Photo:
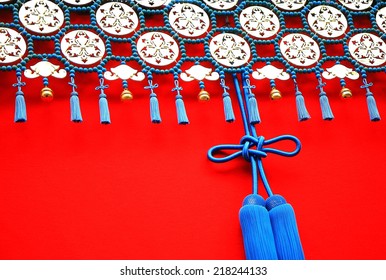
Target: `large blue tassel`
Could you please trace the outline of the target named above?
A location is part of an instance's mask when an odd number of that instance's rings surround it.
[[[189,122],[185,108],[185,106],[181,95],[176,95],[176,105],[177,113],[178,123],[184,125],[189,124]]]
[[[325,92],[324,91],[321,91],[320,95],[319,93],[320,99],[319,97],[322,114],[322,118],[325,120],[333,120],[334,118],[334,116],[331,109],[328,98]]]
[[[265,200],[259,195],[253,194],[246,197],[243,202],[243,205],[240,210],[239,216],[243,237],[246,259],[251,260],[276,260],[278,259],[276,251],[274,238],[268,211],[265,207]]]
[[[158,101],[157,96],[155,93],[151,93],[150,96],[150,114],[152,123],[161,123],[161,119],[160,114],[159,105]]]
[[[99,96],[99,100],[100,118],[100,123],[103,124],[109,124],[111,123],[109,110],[108,105],[107,97],[106,94],[102,93]]]
[[[226,122],[233,122],[235,121],[235,117],[231,100],[230,96],[228,92],[224,92],[222,96],[223,96],[224,113]]]
[[[274,237],[276,247],[277,255],[280,260],[304,260],[304,255],[300,239],[294,211],[292,206],[286,202],[286,201],[282,196],[278,195],[273,195],[267,199],[266,204],[266,208],[268,209]]]
[[[379,121],[381,120],[380,115],[378,111],[375,99],[372,93],[370,92],[371,93],[367,93],[366,96],[367,103],[370,119],[372,121]]]
[[[300,91],[297,91],[296,94],[296,103],[298,118],[299,121],[304,121],[310,119],[310,116],[305,105],[304,97]]]
[[[27,121],[27,117],[25,100],[23,92],[20,90],[16,92],[15,109],[14,121],[17,122],[25,122]]]
[[[77,92],[73,91],[71,94],[70,101],[71,119],[71,121],[76,122],[81,122],[83,121],[80,108],[80,104],[78,94]]]

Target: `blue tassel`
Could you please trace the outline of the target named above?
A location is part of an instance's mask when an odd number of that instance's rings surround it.
[[[184,125],[189,124],[189,122],[185,108],[183,100],[181,95],[177,95],[176,98],[176,105],[177,113],[178,123]]]
[[[280,260],[304,260],[304,255],[298,231],[295,214],[293,209],[291,205],[287,203],[283,197],[279,195],[273,195],[267,199],[266,203],[266,207],[268,210],[274,236],[277,254]]]
[[[265,207],[265,200],[259,195],[253,194],[246,197],[243,202],[243,205],[240,210],[239,216],[243,237],[246,259],[251,260],[276,260],[278,259],[276,251],[274,238],[268,211]]]
[[[78,94],[77,92],[73,91],[71,94],[70,101],[71,119],[71,121],[76,122],[81,122],[83,121],[80,108],[80,104]]]
[[[226,122],[231,122],[235,121],[235,117],[234,115],[233,108],[230,96],[228,92],[224,92],[223,95],[223,99],[224,111]]]
[[[322,112],[322,116],[324,120],[333,120],[334,118],[334,116],[331,109],[328,98],[325,92],[321,92],[319,96],[320,96],[320,104]]]
[[[304,121],[310,119],[310,116],[306,108],[304,98],[301,92],[297,90],[296,95],[296,103],[298,118],[299,121]]]
[[[26,107],[24,95],[22,91],[18,91],[16,94],[15,107],[15,112],[14,121],[17,122],[26,122],[27,120]]]
[[[102,93],[99,96],[99,100],[100,118],[100,123],[103,124],[109,124],[111,123],[110,119],[110,115],[109,111],[107,98],[106,94]]]
[[[157,96],[155,93],[151,93],[150,96],[150,114],[152,123],[161,123],[161,120],[159,106]]]
[[[373,121],[379,121],[381,120],[380,115],[378,111],[375,99],[372,93],[370,92],[366,94],[367,104],[370,117],[370,120]]]
[[[252,125],[257,124],[259,124],[261,121],[258,108],[257,101],[254,94],[250,93],[252,94],[248,95],[248,106],[249,120]]]

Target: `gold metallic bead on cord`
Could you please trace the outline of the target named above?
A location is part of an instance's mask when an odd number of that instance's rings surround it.
[[[342,87],[341,92],[340,92],[342,97],[345,98],[350,98],[352,97],[352,93],[351,90],[345,87]]]
[[[133,96],[131,92],[126,88],[122,91],[121,96],[121,100],[124,101],[132,100],[133,98]]]
[[[41,94],[41,98],[45,101],[51,101],[53,98],[53,93],[52,89],[51,89],[48,87],[44,87],[43,89],[42,87]]]
[[[199,94],[198,97],[199,100],[202,101],[206,101],[210,100],[210,96],[208,92],[206,90],[202,89]]]
[[[273,87],[270,93],[270,95],[271,99],[275,100],[276,99],[280,99],[282,96],[280,91],[274,87]]]

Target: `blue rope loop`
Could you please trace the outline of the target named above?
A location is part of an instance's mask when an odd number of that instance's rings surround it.
[[[148,81],[149,85],[144,87],[144,89],[150,89],[150,90],[152,94],[154,93],[154,89],[158,88],[158,84],[153,84],[152,80],[150,80]]]
[[[12,85],[13,87],[17,87],[19,92],[21,91],[21,87],[25,86],[26,84],[26,83],[21,81],[21,76],[17,76],[17,82]]]
[[[256,88],[256,87],[255,85],[251,85],[250,82],[251,81],[247,78],[246,80],[245,78],[245,85],[242,87],[246,90],[248,90],[249,94],[252,94],[251,90]]]
[[[227,90],[231,89],[230,88],[230,87],[226,85],[225,81],[226,80],[222,78],[220,82],[220,86],[224,89],[224,93],[227,93]]]
[[[74,77],[71,76],[70,80],[71,81],[67,83],[72,87],[72,91],[75,92],[77,87],[76,83],[75,85],[75,81]],[[95,89],[98,90],[98,88]]]
[[[179,85],[179,81],[177,80],[174,81],[175,86],[172,90],[172,92],[177,91],[177,94],[180,94],[180,90],[181,91],[184,89]]]
[[[106,85],[104,84],[104,80],[102,77],[100,80],[100,85],[95,88],[95,90],[100,90],[102,94],[103,92],[104,94],[104,90],[110,87],[108,86],[110,85]]]
[[[366,96],[371,95],[372,95],[372,92],[370,91],[370,87],[374,86],[373,85],[373,83],[372,82],[368,83],[366,78],[363,78],[363,85],[362,85],[359,87],[366,90]]]
[[[276,154],[281,156],[290,157],[296,156],[300,152],[301,148],[301,144],[300,140],[296,137],[291,135],[284,135],[273,138],[267,140],[262,136],[255,137],[250,135],[246,135],[241,138],[240,144],[225,144],[217,145],[208,150],[208,157],[210,161],[217,163],[222,163],[227,162],[236,158],[242,156],[245,160],[250,162],[252,157],[255,159],[260,160],[263,158],[267,157],[268,153]],[[293,151],[284,151],[279,149],[266,147],[266,146],[287,140],[293,142],[296,146]],[[236,150],[236,151],[226,156],[220,157],[216,157],[215,155],[222,152],[231,150],[230,151]]]

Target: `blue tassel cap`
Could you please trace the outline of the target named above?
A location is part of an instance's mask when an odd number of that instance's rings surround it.
[[[70,101],[71,119],[72,122],[74,122],[78,123],[83,121],[80,108],[80,104],[78,94],[77,92],[73,91],[71,94]]]
[[[100,118],[100,123],[103,124],[109,124],[111,123],[109,110],[108,105],[107,97],[106,94],[102,93],[99,96],[99,100]]]
[[[331,109],[327,95],[323,88],[326,85],[322,80],[320,73],[316,73],[318,74],[316,75],[319,83],[317,87],[320,91],[319,98],[322,114],[322,116],[323,120],[327,120],[329,121],[334,119],[334,116]]]
[[[304,255],[296,221],[296,219],[293,207],[289,204],[286,201],[282,196],[278,195],[272,195],[267,199],[266,204],[266,208],[268,209],[274,237],[278,259],[283,260],[304,260]]]
[[[276,251],[274,238],[271,225],[269,214],[265,206],[265,200],[259,195],[253,194],[248,196],[244,199],[243,204],[239,212],[239,218],[241,226],[244,244],[246,259],[251,260],[277,260],[278,258]]]
[[[27,120],[26,105],[24,95],[22,91],[17,91],[16,95],[15,104],[15,110],[14,121],[17,122],[26,122]]]

